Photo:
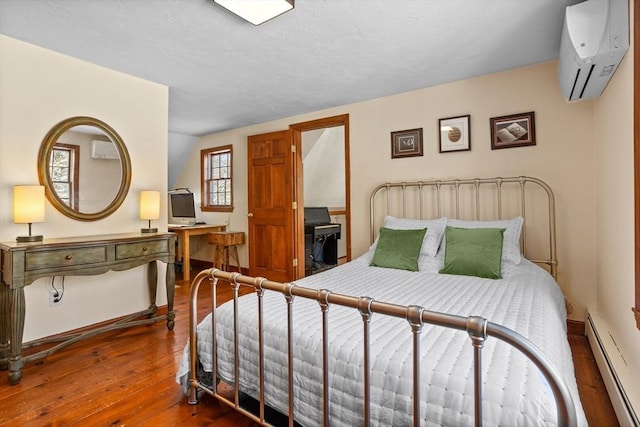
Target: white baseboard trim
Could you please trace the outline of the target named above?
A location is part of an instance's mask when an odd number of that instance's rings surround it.
[[[623,362],[621,356],[615,353],[615,344],[603,325],[600,323],[598,315],[587,313],[586,334],[597,364],[600,371],[615,412],[619,422],[622,427],[640,427],[640,422],[636,413],[626,393],[621,379],[617,373],[615,368],[617,359]],[[607,348],[613,348],[614,351],[607,351]],[[607,345],[610,340],[612,345]]]

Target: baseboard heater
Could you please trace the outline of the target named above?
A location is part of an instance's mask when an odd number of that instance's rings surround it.
[[[592,315],[590,312],[587,316],[586,329],[586,334],[593,352],[596,362],[600,371],[618,420],[621,426],[640,427],[640,422],[636,413],[629,399],[619,376],[615,369],[612,357],[616,357],[622,359],[620,355],[609,355],[604,340],[608,340],[615,344],[607,331],[604,331],[602,326],[598,329],[599,323],[596,319],[597,315]]]

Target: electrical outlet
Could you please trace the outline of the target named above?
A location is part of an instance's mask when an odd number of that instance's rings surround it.
[[[61,291],[50,290],[49,295],[49,305],[52,307],[62,305]]]

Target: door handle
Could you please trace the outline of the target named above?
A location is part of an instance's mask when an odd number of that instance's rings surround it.
[[[253,218],[254,216],[254,214],[253,213],[249,213],[246,215],[250,218]]]

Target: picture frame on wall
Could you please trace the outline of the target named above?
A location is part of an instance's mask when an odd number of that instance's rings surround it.
[[[391,155],[392,159],[399,158],[419,156],[423,156],[423,129],[420,128],[391,132]]]
[[[491,138],[491,150],[507,148],[536,145],[535,130],[535,116],[534,112],[528,112],[517,114],[490,118]]]
[[[471,151],[470,120],[470,114],[461,116],[439,119],[439,152],[442,153],[448,152],[467,151]]]

